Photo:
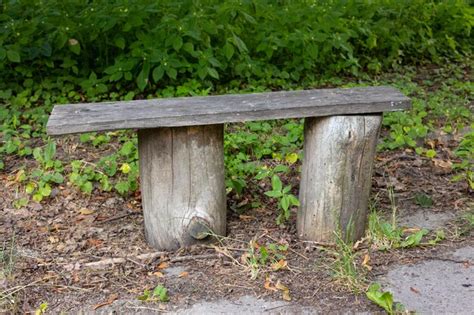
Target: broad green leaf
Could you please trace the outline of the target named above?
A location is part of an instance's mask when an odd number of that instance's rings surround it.
[[[390,314],[393,314],[393,297],[391,293],[389,292],[381,292],[380,289],[381,288],[380,284],[376,283],[375,283],[371,285],[366,293],[366,296],[372,301],[381,307]]]
[[[92,192],[93,186],[91,182],[89,181],[88,181],[83,184],[82,184],[80,188],[81,188],[81,191],[87,194],[90,194]]]
[[[44,161],[47,162],[52,161],[56,152],[56,144],[53,142],[48,142],[44,149]]]
[[[6,55],[6,50],[4,48],[0,47],[0,61],[1,61],[6,58],[7,54]]]
[[[280,179],[277,175],[273,175],[272,178],[271,183],[272,181],[272,189],[275,191],[281,191],[282,189],[282,183]]]
[[[32,182],[31,182],[27,184],[25,188],[25,192],[28,194],[32,194],[34,191],[36,187],[36,184]]]
[[[210,76],[216,79],[219,79],[219,75],[217,71],[215,69],[211,68],[207,68],[208,72]]]
[[[158,66],[156,67],[155,67],[152,73],[152,76],[155,83],[159,82],[162,78],[165,72],[162,66]]]
[[[268,191],[264,193],[266,195],[273,198],[277,198],[282,196],[282,195],[281,191]]]
[[[52,191],[50,186],[49,184],[45,184],[43,187],[39,188],[38,192],[44,197],[46,197],[50,196],[51,192]]]
[[[289,167],[285,165],[279,164],[281,165],[278,165],[272,170],[276,173],[288,172],[289,171]]]
[[[117,46],[119,48],[123,50],[125,47],[125,39],[122,37],[116,37],[114,41],[115,46]]]
[[[176,79],[177,77],[177,70],[173,68],[167,68],[166,71],[167,76],[172,79]]]
[[[148,83],[149,79],[148,80],[149,76],[150,67],[148,62],[144,62],[143,67],[139,74],[137,78],[137,85],[142,92],[146,87]]]
[[[234,34],[233,38],[234,42],[234,43],[237,47],[241,53],[245,53],[248,52],[248,49],[246,45],[242,40],[241,38]]]
[[[173,41],[173,47],[176,51],[180,51],[178,50],[183,46],[183,42],[181,37],[179,36],[177,36]]]
[[[285,158],[285,161],[289,163],[290,164],[294,164],[298,159],[298,154],[296,153],[292,153],[288,154]]]
[[[227,60],[230,60],[234,54],[235,51],[233,45],[227,42],[224,46],[223,48],[224,54]]]
[[[290,205],[290,202],[288,196],[287,197],[286,195],[282,197],[280,201],[280,204],[283,210],[287,211]]]
[[[22,60],[21,59],[19,52],[14,50],[7,50],[7,53],[6,53],[8,60],[12,62],[18,63]]]

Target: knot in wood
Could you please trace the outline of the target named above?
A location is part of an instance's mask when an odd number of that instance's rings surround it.
[[[205,219],[201,217],[195,216],[190,220],[190,221],[187,227],[187,228],[189,235],[195,239],[200,240],[204,239],[209,236],[212,232],[212,230],[210,227],[210,223]]]

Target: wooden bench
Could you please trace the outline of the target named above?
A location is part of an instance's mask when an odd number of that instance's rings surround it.
[[[325,242],[334,240],[334,231],[340,228],[347,238],[354,240],[363,236],[367,212],[374,156],[383,112],[402,110],[410,107],[410,100],[392,87],[362,87],[346,89],[327,89],[215,96],[174,98],[86,104],[58,105],[54,107],[47,125],[48,134],[54,135],[123,129],[138,129],[138,143],[141,187],[146,239],[151,246],[161,250],[168,250],[191,244],[206,237],[209,230],[218,235],[226,235],[226,194],[224,178],[223,139],[224,123],[305,117],[304,142],[304,155],[299,197],[301,205],[298,212],[297,225],[298,234],[302,239]]]

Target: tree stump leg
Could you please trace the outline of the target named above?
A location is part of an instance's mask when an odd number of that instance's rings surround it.
[[[140,177],[146,239],[151,246],[159,250],[172,250],[195,243],[206,238],[210,231],[218,235],[225,235],[226,227],[226,197],[224,177],[223,142],[223,125],[199,126],[148,129],[138,130],[140,166]]]
[[[304,156],[299,197],[301,205],[298,213],[297,224],[298,234],[302,239],[321,242],[334,242],[336,232],[341,230],[343,238],[347,241],[353,241],[364,236],[366,222],[373,164],[377,141],[383,115],[355,115],[353,116],[335,116],[312,118],[306,118],[305,123]]]

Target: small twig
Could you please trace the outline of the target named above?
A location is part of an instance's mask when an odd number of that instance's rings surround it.
[[[162,256],[168,252],[155,252],[149,253],[139,255],[135,257],[129,257],[131,256],[114,258],[109,258],[97,261],[84,263],[78,265],[80,269],[82,267],[94,269],[100,269],[108,265],[125,263],[126,261],[130,261],[141,266],[144,265],[134,260],[144,260],[153,259]],[[68,264],[63,267],[73,269],[75,268],[75,264]]]
[[[288,307],[293,305],[291,304],[283,304],[285,305],[281,305],[269,308],[265,308],[264,311],[264,312],[268,312],[276,309]]]
[[[119,215],[103,220],[97,221],[100,223],[104,223],[112,221],[121,219],[132,215],[139,214],[138,212],[127,212],[127,213]]]
[[[235,251],[240,251],[245,252],[249,250],[245,248],[240,248],[228,247],[224,246],[222,247],[226,249],[226,250]],[[212,245],[213,246],[209,245],[205,245],[204,247],[211,249],[215,249],[216,246]]]
[[[40,279],[33,282],[25,285],[17,286],[7,289],[1,292],[0,295],[3,298],[10,296],[28,287],[33,286],[37,283],[48,279],[50,278],[43,278],[45,279]]]
[[[139,309],[151,311],[162,313],[167,313],[168,311],[157,308],[146,307],[140,306],[135,306],[129,302],[126,304],[130,304],[130,306],[126,306],[126,308],[133,309]]]
[[[470,264],[470,261],[466,259],[467,260],[458,260],[450,258],[441,257],[437,257],[429,256],[428,257],[424,257],[432,260],[436,260],[452,262],[456,263],[465,264],[465,263]]]
[[[147,266],[146,265],[142,263],[140,263],[130,258],[127,258],[127,260],[143,268]]]
[[[169,261],[173,263],[176,262],[180,262],[192,260],[203,259],[213,259],[221,257],[217,254],[205,254],[203,255],[196,255],[182,256],[170,258],[170,260]]]

